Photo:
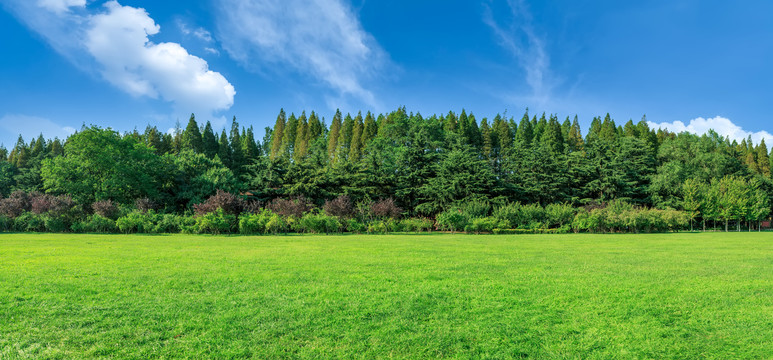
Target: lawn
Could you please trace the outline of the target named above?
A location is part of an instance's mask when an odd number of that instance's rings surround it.
[[[555,359],[773,358],[773,233],[711,233],[707,234],[478,236],[469,235],[313,236],[245,237],[0,234],[0,358],[247,358],[516,358]]]

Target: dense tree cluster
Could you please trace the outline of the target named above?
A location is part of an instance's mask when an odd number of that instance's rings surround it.
[[[387,114],[344,114],[337,110],[329,125],[316,113],[287,114],[282,110],[261,141],[256,141],[253,127],[241,127],[234,118],[229,129],[216,133],[209,122],[200,125],[192,115],[186,126],[167,133],[153,127],[122,134],[107,128],[85,127],[64,141],[39,137],[27,143],[21,138],[10,151],[0,147],[0,212],[7,222],[33,210],[28,206],[17,206],[23,193],[41,203],[66,201],[97,227],[117,221],[95,209],[110,201],[126,213],[169,215],[233,216],[218,232],[234,232],[239,228],[239,213],[207,200],[214,196],[239,195],[246,202],[239,209],[253,218],[244,225],[258,229],[274,217],[271,230],[293,230],[290,222],[307,216],[333,216],[340,225],[326,224],[325,229],[348,230],[344,222],[357,218],[365,230],[370,222],[381,221],[381,228],[389,230],[388,219],[404,218],[404,222],[416,221],[410,228],[432,228],[456,231],[490,232],[494,229],[570,229],[586,231],[647,231],[676,230],[687,227],[758,228],[761,221],[769,217],[772,192],[771,161],[766,144],[744,140],[739,143],[710,132],[700,136],[686,133],[676,134],[649,128],[646,119],[619,125],[609,116],[594,118],[586,135],[582,133],[577,116],[560,121],[556,115],[532,115],[527,112],[518,120],[501,115],[480,119],[465,111],[427,117],[400,109]],[[499,216],[506,211],[517,211],[520,217]],[[326,223],[324,218],[309,219],[306,224]],[[562,216],[547,215],[564,208]]]

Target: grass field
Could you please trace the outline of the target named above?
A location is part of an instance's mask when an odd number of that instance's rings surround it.
[[[479,236],[462,235],[322,236],[239,237],[0,234],[0,358],[246,358],[533,358],[620,359],[711,358],[722,359],[773,358],[773,233],[712,234]]]

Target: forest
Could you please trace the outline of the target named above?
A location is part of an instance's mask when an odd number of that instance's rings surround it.
[[[28,142],[20,136],[13,149],[0,149],[0,230],[21,232],[226,233],[258,234],[295,232],[312,233],[366,232],[371,233],[436,231],[483,233],[645,232],[696,230],[761,230],[771,211],[771,158],[764,140],[755,145],[751,138],[738,142],[711,132],[706,134],[674,133],[649,127],[646,118],[618,125],[609,115],[594,118],[584,136],[577,117],[561,120],[555,115],[533,115],[526,111],[520,119],[501,114],[480,120],[465,110],[427,117],[401,108],[387,114],[347,114],[337,111],[328,124],[316,112],[295,114],[280,111],[274,126],[265,128],[264,138],[256,139],[253,126],[241,126],[234,117],[229,129],[214,130],[210,122],[201,125],[192,114],[187,124],[167,132],[152,126],[126,133],[88,125],[66,139],[45,139],[42,135]]]

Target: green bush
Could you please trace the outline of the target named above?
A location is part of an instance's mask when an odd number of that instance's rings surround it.
[[[259,213],[253,214],[245,214],[240,217],[239,224],[239,232],[242,234],[264,234],[269,232],[267,226],[269,222],[275,214],[266,208]]]
[[[196,225],[196,229],[198,233],[211,234],[230,234],[235,232],[238,228],[238,220],[236,215],[224,213],[223,209],[217,209],[219,210],[195,217]]]
[[[436,220],[436,224],[438,229],[444,231],[449,231],[453,232],[458,231],[463,231],[468,224],[469,220],[468,216],[462,211],[460,209],[452,208],[441,213],[437,215]]]
[[[135,210],[117,219],[116,224],[119,229],[122,233],[151,233],[155,232],[157,219],[161,217],[153,211],[144,212],[137,210]]]
[[[324,213],[310,212],[303,215],[295,225],[295,229],[300,232],[317,233],[323,233],[338,232],[341,230],[342,226],[337,217],[325,215]]]
[[[484,217],[482,218],[476,218],[471,221],[465,228],[465,232],[478,234],[483,233],[492,233],[495,228],[500,228],[505,227],[500,225],[500,222],[496,218],[492,217]]]
[[[104,217],[97,214],[93,214],[81,222],[76,222],[70,227],[74,232],[83,233],[116,233],[118,229],[116,225],[115,221]]]
[[[56,233],[61,233],[69,231],[69,225],[64,217],[61,216],[57,217],[47,215],[43,217],[44,222],[46,231]]]
[[[266,232],[273,234],[284,233],[289,230],[289,226],[285,219],[278,214],[273,213],[270,218],[266,224]]]
[[[156,222],[152,232],[162,234],[171,234],[183,232],[186,227],[193,227],[196,223],[194,217],[171,214],[156,215]]]
[[[20,232],[46,232],[45,217],[46,216],[25,211],[17,217],[14,220],[13,230]]]
[[[353,218],[346,220],[344,224],[347,232],[356,233],[363,233],[367,231],[367,226],[358,220]]]
[[[400,221],[401,231],[406,232],[422,232],[431,231],[433,227],[434,223],[431,219],[421,218],[408,218]]]
[[[0,215],[0,232],[4,232],[11,231],[13,227],[13,220],[8,217],[4,215]]]

